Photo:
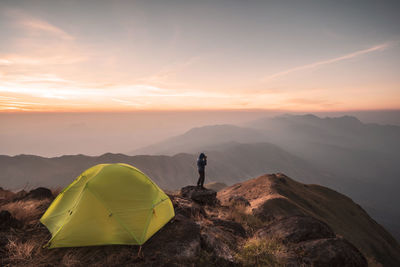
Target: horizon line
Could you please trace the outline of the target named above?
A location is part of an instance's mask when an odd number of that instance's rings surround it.
[[[400,108],[383,108],[361,109],[357,108],[353,109],[313,109],[315,110],[307,109],[301,109],[297,110],[289,109],[274,109],[252,108],[240,109],[242,108],[228,108],[224,109],[206,108],[200,109],[148,109],[126,110],[64,110],[50,110],[46,111],[34,110],[0,110],[0,114],[49,114],[53,113],[54,114],[58,113],[62,114],[93,113],[140,113],[163,112],[299,112],[310,113],[314,112],[318,113],[331,112],[362,112],[373,111],[377,112],[382,111],[400,111]]]

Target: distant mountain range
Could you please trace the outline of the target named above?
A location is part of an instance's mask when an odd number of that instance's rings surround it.
[[[322,118],[309,114],[307,115],[286,115],[252,121],[241,127],[230,125],[218,125],[194,128],[180,136],[173,137],[160,143],[149,146],[133,152],[147,154],[168,154],[172,155],[178,152],[196,153],[206,149],[216,150],[227,145],[223,142],[240,142],[244,143],[267,142],[275,145],[284,151],[312,165],[317,171],[319,177],[316,181],[302,180],[306,182],[314,182],[331,187],[349,195],[364,206],[367,210],[400,238],[400,211],[394,203],[398,203],[400,199],[397,191],[400,186],[400,166],[399,162],[400,154],[400,126],[382,125],[370,123],[363,123],[355,117],[347,116],[332,118]],[[252,158],[257,160],[258,156],[255,152]]]
[[[365,207],[369,213],[389,229],[399,239],[400,211],[394,203],[400,202],[400,197],[397,192],[400,184],[400,168],[398,162],[400,155],[400,127],[396,126],[361,123],[356,117],[345,116],[336,118],[322,118],[312,115],[285,115],[250,122],[243,126],[229,125],[216,125],[194,128],[183,134],[131,152],[131,156],[120,154],[106,154],[96,157],[80,155],[45,158],[37,156],[23,155],[12,157],[0,155],[1,181],[0,186],[17,189],[26,186],[43,186],[57,187],[67,185],[84,170],[99,163],[125,162],[136,166],[146,173],[163,188],[172,189],[195,183],[197,179],[196,160],[198,152],[205,152],[208,156],[207,177],[205,182],[221,182],[231,184],[269,172],[282,172],[290,176],[296,177],[302,182],[319,184],[333,188],[350,196]]]
[[[173,156],[157,155],[142,155],[130,156],[122,154],[113,154],[109,153],[96,157],[81,155],[75,155],[52,158],[45,158],[33,155],[5,156],[0,156],[0,168],[4,171],[0,174],[1,180],[1,185],[6,188],[17,189],[25,187],[47,186],[53,188],[66,186],[76,177],[87,168],[100,163],[111,163],[124,162],[136,166],[148,175],[161,187],[167,189],[176,189],[185,185],[196,183],[198,176],[196,164],[196,155],[181,153]],[[207,182],[222,182],[230,184],[259,175],[268,171],[284,171],[289,174],[298,176],[300,180],[317,183],[322,180],[326,180],[330,178],[309,163],[285,151],[274,145],[266,143],[242,144],[231,142],[219,146],[216,150],[205,151],[209,159],[207,167]]]

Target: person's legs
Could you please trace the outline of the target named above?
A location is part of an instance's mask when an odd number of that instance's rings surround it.
[[[200,187],[201,181],[201,172],[202,171],[198,170],[199,176],[197,183],[197,186]]]
[[[199,178],[197,184],[198,187],[203,187],[204,181],[204,170],[199,170]]]
[[[201,188],[204,188],[203,184],[204,186],[205,176],[205,171],[203,171],[205,170],[201,171],[201,179],[200,184]]]

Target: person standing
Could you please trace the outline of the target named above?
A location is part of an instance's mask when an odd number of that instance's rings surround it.
[[[207,157],[204,153],[200,153],[199,157],[197,161],[197,165],[199,174],[199,178],[197,183],[197,187],[204,188],[203,184],[204,186],[205,174],[205,167],[207,164]]]

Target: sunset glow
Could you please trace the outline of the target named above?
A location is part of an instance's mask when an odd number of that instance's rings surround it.
[[[142,2],[129,3],[114,1],[100,3],[96,11],[72,13],[77,4],[55,6],[52,1],[40,1],[35,5],[29,1],[0,3],[0,30],[2,38],[0,53],[0,112],[31,111],[99,111],[225,109],[335,110],[360,109],[400,109],[400,52],[398,28],[390,27],[396,19],[386,12],[386,22],[376,23],[382,14],[367,7],[362,10],[366,13],[355,18],[345,13],[343,21],[336,18],[346,7],[320,11],[327,16],[323,20],[306,7],[298,12],[294,19],[289,15],[297,9],[295,5],[278,7],[273,5],[250,3],[245,7],[240,4],[227,7],[222,4],[189,4],[165,6],[162,2],[157,4]],[[274,15],[277,9],[281,16]],[[342,26],[351,22],[349,27]]]

